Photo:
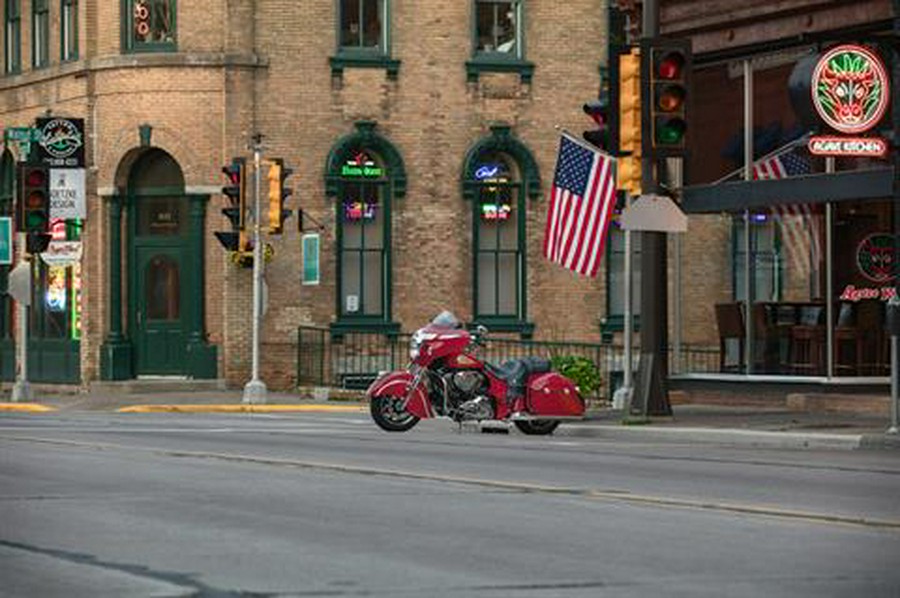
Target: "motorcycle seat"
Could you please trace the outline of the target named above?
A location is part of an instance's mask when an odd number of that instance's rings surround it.
[[[520,395],[524,394],[526,378],[531,374],[544,373],[551,370],[551,362],[547,359],[539,357],[527,357],[519,359],[509,360],[499,366],[486,364],[487,369],[495,376],[505,381],[508,386],[508,393],[511,395]]]

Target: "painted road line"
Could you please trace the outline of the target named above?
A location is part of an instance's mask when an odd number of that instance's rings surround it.
[[[0,402],[0,411],[15,412],[22,412],[39,413],[56,411],[55,408],[37,403],[26,403],[4,402]]]
[[[714,499],[684,498],[633,493],[626,489],[602,489],[553,485],[521,481],[510,481],[357,465],[232,453],[140,447],[91,441],[79,441],[23,436],[19,437],[6,437],[1,440],[83,448],[126,450],[177,458],[215,459],[221,461],[344,473],[349,474],[374,475],[394,478],[456,484],[515,492],[570,496],[599,501],[624,503],[664,509],[694,510],[808,522],[812,524],[852,526],[900,532],[900,519],[894,519],[797,510],[771,505],[719,501]]]
[[[135,405],[116,409],[120,413],[256,413],[318,412],[337,412],[356,413],[363,412],[368,408],[360,405],[291,404],[273,404],[269,405],[249,404],[162,404],[160,405]]]

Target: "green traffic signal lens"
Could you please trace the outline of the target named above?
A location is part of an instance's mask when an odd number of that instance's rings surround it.
[[[673,145],[680,144],[684,137],[686,130],[686,124],[684,120],[679,118],[664,119],[657,123],[656,132],[656,137],[657,143],[668,145]]]

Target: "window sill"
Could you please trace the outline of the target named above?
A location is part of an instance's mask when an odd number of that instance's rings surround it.
[[[472,83],[477,82],[481,73],[486,72],[513,73],[519,73],[521,84],[531,84],[534,70],[534,63],[520,59],[491,54],[477,56],[466,62],[467,82]]]
[[[614,334],[624,332],[624,315],[619,314],[615,315],[609,315],[601,324],[600,329],[602,342],[607,344],[612,342]],[[640,329],[640,316],[636,314],[633,318],[633,331],[637,333]]]
[[[400,332],[400,323],[371,318],[344,318],[332,323],[329,328],[333,340],[341,340],[345,334],[356,332],[374,334],[383,334],[389,336],[397,336]]]
[[[329,60],[333,77],[342,77],[345,68],[365,68],[384,69],[389,80],[397,80],[401,61],[400,60],[392,59],[385,55],[378,53],[341,53],[330,58]]]
[[[174,43],[149,43],[145,44],[140,44],[127,48],[125,52],[127,54],[163,53],[172,53],[177,52],[177,45]]]
[[[535,326],[534,323],[512,317],[492,316],[482,316],[476,318],[468,327],[473,328],[479,325],[485,326],[489,332],[507,332],[518,333],[523,340],[530,340],[533,336]]]

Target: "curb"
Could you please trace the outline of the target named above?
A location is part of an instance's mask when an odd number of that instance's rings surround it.
[[[115,409],[119,413],[274,413],[297,412],[362,412],[366,410],[364,406],[342,405],[305,404],[169,404],[151,405],[136,405]]]
[[[56,411],[58,409],[37,403],[24,403],[0,402],[0,412],[22,412],[39,413]]]

